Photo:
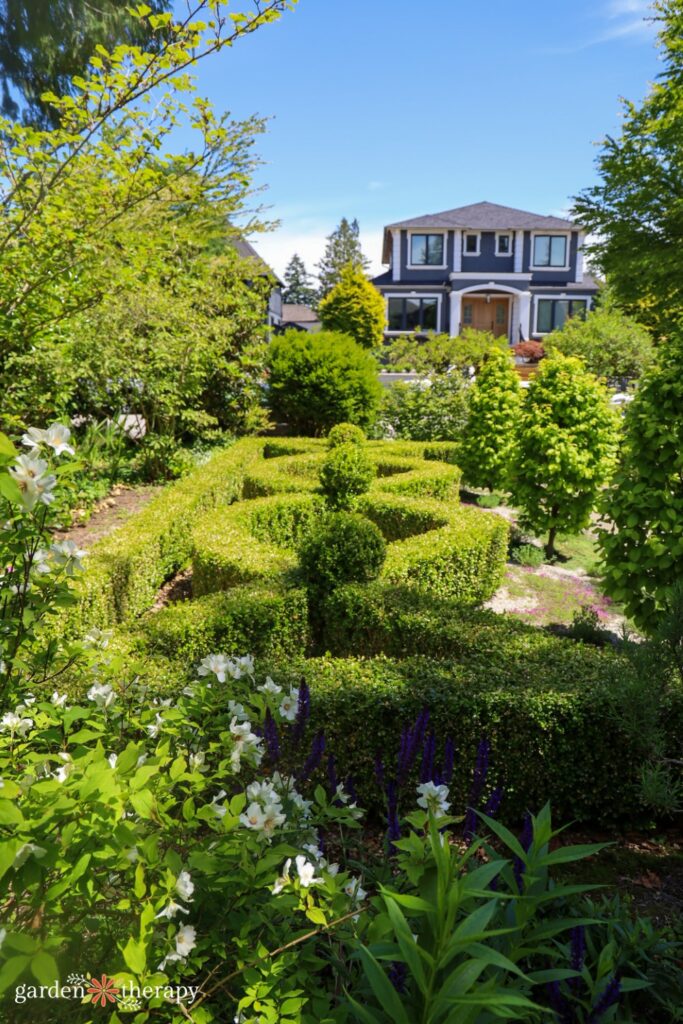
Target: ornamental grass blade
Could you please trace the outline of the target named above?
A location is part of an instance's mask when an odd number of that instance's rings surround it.
[[[386,1017],[380,1015],[368,1007],[364,1007],[351,997],[347,992],[346,994],[350,1005],[351,1005],[358,1019],[366,1024],[385,1024]]]
[[[395,1024],[411,1024],[398,994],[380,965],[366,948],[361,947],[359,951],[365,974],[374,994],[380,1005],[386,1009]]]
[[[405,962],[423,995],[427,990],[427,982],[423,965],[422,958],[426,960],[429,967],[433,969],[433,961],[429,954],[422,950],[413,938],[411,931],[406,920],[399,907],[390,900],[385,900],[396,938]]]

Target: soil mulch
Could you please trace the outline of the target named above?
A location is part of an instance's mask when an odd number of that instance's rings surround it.
[[[154,603],[150,609],[150,613],[155,613],[173,603],[188,600],[192,597],[192,568],[188,567],[179,571],[176,575],[162,585],[156,596]]]
[[[118,485],[113,488],[108,496],[97,503],[88,519],[74,522],[68,529],[55,531],[55,536],[60,540],[72,540],[82,548],[88,548],[121,526],[133,515],[138,512],[163,489],[159,486],[133,487]]]

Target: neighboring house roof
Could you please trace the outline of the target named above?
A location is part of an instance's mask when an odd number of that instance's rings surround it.
[[[319,319],[317,313],[312,309],[306,305],[300,304],[283,303],[282,308],[282,318],[283,322],[301,323],[317,323]]]
[[[384,232],[383,263],[390,262],[390,230],[397,228],[403,229],[420,228],[452,228],[490,230],[579,230],[580,226],[566,219],[553,216],[545,216],[485,201],[445,211],[421,216],[387,225]]]
[[[250,260],[257,264],[261,275],[269,275],[273,277],[280,286],[282,282],[272,269],[263,259],[249,241],[242,238],[235,238],[230,240],[238,253],[243,259]]]

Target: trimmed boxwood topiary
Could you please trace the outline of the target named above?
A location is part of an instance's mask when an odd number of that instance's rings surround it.
[[[336,512],[328,514],[321,524],[302,544],[299,551],[299,568],[301,577],[312,594],[326,593],[342,583],[355,582],[368,582],[378,576],[386,556],[386,543],[379,528],[367,518],[356,513]]]
[[[320,468],[319,478],[322,492],[329,506],[334,509],[350,509],[359,495],[365,493],[369,488],[377,472],[376,467],[360,445],[353,443],[346,443],[332,448],[325,457]]]
[[[346,444],[353,444],[361,446],[365,444],[366,440],[365,434],[361,428],[351,423],[340,423],[332,427],[328,433],[327,442],[329,448],[334,448]]]

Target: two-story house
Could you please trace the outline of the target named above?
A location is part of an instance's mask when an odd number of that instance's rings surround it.
[[[387,339],[411,332],[444,332],[457,337],[465,327],[491,331],[497,336],[506,335],[512,344],[523,340],[540,339],[572,316],[585,315],[599,289],[594,279],[583,270],[584,232],[580,226],[565,219],[534,214],[488,202],[482,202],[389,225],[384,230],[383,261],[390,268],[372,282],[387,299]]]

